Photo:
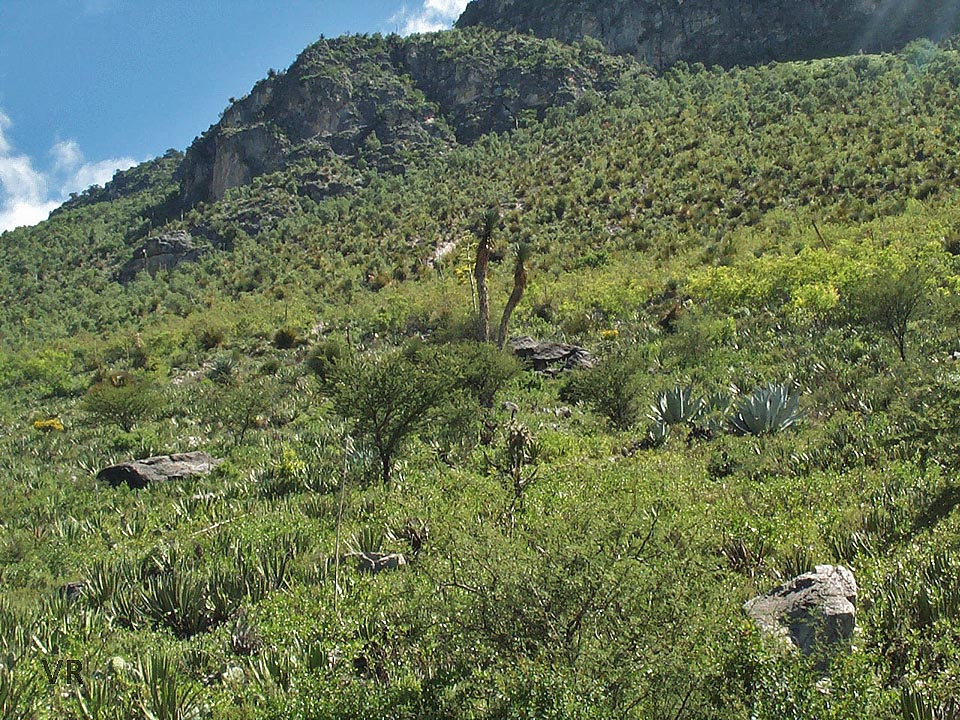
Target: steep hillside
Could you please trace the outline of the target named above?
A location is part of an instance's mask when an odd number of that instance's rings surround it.
[[[457,27],[487,26],[505,31],[527,32],[571,42],[593,36],[612,52],[630,54],[663,70],[679,60],[731,66],[894,50],[917,38],[940,39],[960,29],[960,4],[955,0],[842,0],[766,0],[759,2],[700,0],[623,0],[580,2],[541,0],[472,0],[458,21]]]
[[[312,306],[346,283],[363,290],[404,284],[432,274],[430,259],[439,248],[464,250],[476,209],[491,203],[509,211],[513,236],[536,238],[540,251],[534,263],[569,270],[581,253],[632,248],[655,253],[660,247],[729,248],[732,230],[759,225],[771,211],[810,211],[822,219],[863,220],[901,212],[906,197],[935,198],[950,191],[960,171],[957,155],[956,53],[921,44],[900,56],[862,57],[730,72],[676,71],[655,79],[635,65],[607,100],[588,92],[570,107],[550,109],[542,124],[529,119],[509,136],[490,136],[471,146],[451,146],[442,157],[412,161],[402,177],[337,155],[322,163],[308,158],[231,190],[226,199],[169,218],[172,158],[154,168],[154,187],[114,202],[70,207],[40,226],[6,234],[1,250],[0,289],[7,310],[2,319],[7,342],[18,348],[30,338],[62,336],[103,323],[137,327],[155,322],[154,309],[190,315],[198,295],[213,293],[224,300],[243,292],[273,293],[279,283]],[[125,290],[114,281],[149,236],[186,230],[198,246],[227,248],[242,243],[245,254],[211,253],[195,268],[183,268],[175,282],[155,282],[145,275]]]
[[[74,199],[44,223],[0,236],[0,717],[20,720],[72,718],[504,720],[801,719],[927,720],[957,716],[960,633],[960,348],[960,56],[951,43],[914,42],[900,52],[731,69],[680,64],[659,76],[631,58],[608,58],[596,49],[482,29],[412,38],[345,38],[312,45],[289,71],[266,78],[185,154],[168,153]],[[835,594],[838,622],[799,627],[793,635],[823,639],[801,652],[744,615],[744,602],[825,564],[854,572],[858,591]],[[539,359],[577,357],[576,370],[525,364],[493,342],[479,342],[484,284],[495,341],[514,334],[553,340]],[[223,462],[189,456],[205,472],[185,477],[181,466],[127,485],[133,459],[198,451]]]

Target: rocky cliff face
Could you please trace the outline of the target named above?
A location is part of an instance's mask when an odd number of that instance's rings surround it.
[[[444,33],[416,38],[350,37],[321,41],[307,49],[285,73],[273,74],[256,85],[249,95],[231,104],[218,123],[190,146],[178,173],[185,204],[222,199],[227,190],[299,161],[331,165],[323,159],[362,161],[386,171],[402,171],[411,156],[422,151],[436,152],[456,142],[469,142],[486,133],[514,128],[528,112],[541,117],[547,109],[573,100],[587,89],[612,86],[623,62],[600,53],[584,53],[527,37],[507,37],[481,28],[462,33]],[[326,185],[311,181],[310,195],[316,200],[328,194]],[[340,178],[331,177],[329,183],[336,191]]]
[[[939,39],[960,29],[960,0],[471,0],[457,24],[460,28],[481,25],[506,31],[513,30],[570,42],[590,36],[600,41],[610,52],[631,54],[662,70],[679,60],[728,66],[832,56],[895,49],[920,36]]]

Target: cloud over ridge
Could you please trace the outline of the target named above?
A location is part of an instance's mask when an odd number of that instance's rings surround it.
[[[446,29],[461,15],[469,0],[422,0],[419,6],[412,9],[405,5],[388,21],[395,26],[399,26],[398,32],[402,35],[430,32]]]
[[[0,232],[41,222],[73,192],[79,192],[93,185],[101,185],[110,180],[115,172],[135,165],[139,161],[128,157],[114,158],[93,162],[86,161],[78,144],[71,139],[54,143],[49,152],[52,161],[46,170],[38,169],[31,157],[16,151],[8,137],[8,133],[13,124],[10,118],[0,110]]]

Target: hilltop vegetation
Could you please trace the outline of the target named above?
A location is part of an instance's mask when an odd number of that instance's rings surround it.
[[[960,56],[950,43],[916,42],[898,55],[862,56],[728,70],[680,64],[660,76],[629,60],[611,60],[602,83],[576,86],[567,103],[515,116],[513,129],[458,142],[455,119],[430,106],[450,133],[390,165],[379,130],[343,152],[297,153],[216,201],[185,206],[177,153],[138,168],[121,184],[81,196],[41,225],[0,235],[2,483],[8,500],[0,512],[0,706],[5,717],[908,718],[952,717],[958,692],[957,421],[960,378],[950,359],[958,344]],[[816,663],[764,640],[740,612],[743,601],[823,562],[852,567],[860,584],[859,633],[830,663],[828,684]],[[551,377],[535,373],[476,337],[473,270],[482,218],[492,217],[491,299],[497,317],[513,284],[516,245],[528,247],[526,292],[512,317],[511,331],[583,344],[601,358],[597,368]],[[502,61],[489,47],[514,47],[511,68],[598,66],[598,49],[475,31],[416,39],[353,38],[321,43],[332,67],[377,58],[369,78],[384,78],[386,57],[423,48],[485,63]],[[97,484],[96,470],[116,461],[197,448],[226,459],[211,475],[136,491]],[[198,262],[119,284],[118,271],[147,237],[181,230],[209,246]],[[60,657],[82,660],[82,683],[47,685],[44,673]],[[360,570],[363,555],[403,553],[406,565],[374,574]],[[309,191],[321,180],[342,186],[334,195]],[[407,87],[417,115],[431,103]]]

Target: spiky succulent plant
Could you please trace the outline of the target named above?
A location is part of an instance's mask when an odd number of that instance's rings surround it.
[[[649,416],[655,423],[668,426],[693,421],[699,416],[705,406],[702,399],[693,397],[693,388],[677,386],[673,388],[659,393],[655,404],[651,405],[651,412]]]
[[[767,386],[756,388],[750,395],[743,398],[737,403],[734,413],[728,418],[733,431],[741,435],[749,434],[754,435],[772,434],[786,429],[796,424],[806,416],[799,406],[799,394],[791,392],[790,384],[772,384]]]

